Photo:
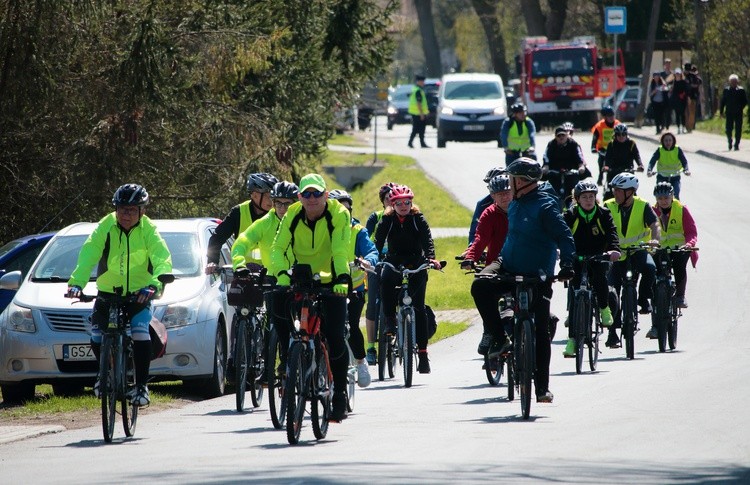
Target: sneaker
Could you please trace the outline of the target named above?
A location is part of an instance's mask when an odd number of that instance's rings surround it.
[[[148,388],[146,385],[137,386],[137,392],[134,398],[132,399],[132,403],[137,406],[146,406],[150,404],[150,396]]]
[[[684,296],[682,297],[677,297],[677,299],[676,303],[678,308],[688,308],[688,305],[686,300]]]
[[[418,354],[418,372],[421,374],[428,374],[431,372],[428,355],[426,351],[419,351]]]
[[[600,313],[601,323],[603,327],[610,327],[613,323],[613,317],[611,311],[608,306],[604,308],[600,309]]]
[[[93,387],[93,392],[95,396],[95,397],[99,398],[101,393],[100,392],[100,381],[98,377],[97,377],[96,381]]]
[[[478,354],[483,355],[487,354],[493,339],[491,334],[487,333],[483,333],[481,340],[477,349]]]
[[[622,347],[621,346],[621,344],[620,339],[614,329],[610,329],[609,334],[607,340],[605,344],[608,348],[613,348],[613,349]]]
[[[537,403],[552,403],[554,398],[554,395],[548,390],[540,394],[538,393],[536,397],[537,397]]]
[[[367,349],[366,358],[368,365],[369,365],[373,366],[377,364],[377,351],[375,347],[372,347]]]
[[[644,302],[639,304],[641,308],[639,310],[639,314],[648,314],[652,312],[651,304],[647,301]]]
[[[576,356],[576,344],[575,339],[571,338],[570,337],[567,341],[566,347],[564,351],[563,352],[563,356],[566,358],[572,358]]]
[[[330,417],[330,421],[340,422],[347,418],[346,405],[346,397],[343,391],[341,392],[334,392],[332,400],[332,409]]]
[[[657,339],[658,337],[658,331],[656,327],[654,326],[652,326],[649,330],[646,335],[646,338],[651,339]]]
[[[371,376],[369,372],[368,365],[363,359],[357,365],[357,370],[358,374],[357,383],[360,388],[365,388],[369,386],[371,382]]]

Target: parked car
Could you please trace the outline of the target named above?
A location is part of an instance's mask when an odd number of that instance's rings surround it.
[[[90,317],[94,303],[81,303],[65,298],[68,280],[76,265],[81,246],[96,226],[92,223],[77,223],[60,230],[43,250],[26,276],[15,270],[0,278],[0,287],[19,290],[0,318],[0,386],[5,401],[22,401],[33,397],[36,384],[51,383],[55,394],[72,394],[81,392],[84,386],[93,384],[97,370],[95,358],[90,348]],[[168,341],[165,355],[151,362],[151,376],[158,380],[181,380],[209,397],[222,395],[224,391],[230,331],[234,310],[226,303],[226,276],[208,276],[204,274],[208,239],[218,222],[211,219],[154,220],[171,253],[176,281],[166,286],[163,296],[154,302],[154,316],[168,328]],[[96,294],[96,267],[83,291],[87,294]],[[221,256],[223,264],[229,263],[229,248],[224,246]]]
[[[426,93],[427,97],[429,113],[426,118],[426,124],[435,128],[437,121],[437,109],[439,102],[438,94],[441,83],[441,78],[427,78],[425,81],[424,89]]]
[[[394,90],[388,95],[387,118],[387,129],[392,130],[394,125],[399,124],[411,124],[411,116],[408,112],[409,100],[414,84],[397,85]]]
[[[443,76],[438,96],[439,100],[437,122],[438,148],[444,148],[447,141],[496,141],[500,146],[500,132],[502,124],[507,115],[507,106],[502,79],[497,74],[464,73],[462,74],[447,74]]]
[[[341,134],[349,130],[354,130],[356,126],[356,121],[357,115],[355,106],[345,106],[338,102],[337,101],[334,112],[334,129],[337,134]]]
[[[616,111],[616,115],[619,120],[625,122],[630,122],[635,121],[635,118],[637,106],[640,101],[640,87],[635,87],[627,85],[616,93],[605,100],[604,105],[611,105]]]
[[[37,234],[23,237],[14,240],[0,247],[0,277],[10,272],[16,271],[20,271],[22,276],[26,274],[34,261],[47,243],[55,235],[54,231],[41,234]],[[2,312],[12,300],[16,292],[15,290],[0,289],[0,312]]]

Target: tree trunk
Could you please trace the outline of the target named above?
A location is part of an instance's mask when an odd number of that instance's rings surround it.
[[[657,27],[659,19],[659,15],[661,4],[661,0],[653,0],[652,9],[649,25],[644,60],[641,82],[641,91],[642,95],[637,107],[636,114],[635,126],[639,128],[643,126],[645,109],[646,103],[649,98],[649,94],[648,89],[651,78],[650,73]]]
[[[695,40],[696,52],[695,58],[691,60],[694,65],[697,65],[703,82],[703,91],[700,96],[701,112],[704,117],[713,116],[713,93],[711,87],[711,80],[710,71],[708,68],[708,56],[703,39],[705,31],[705,3],[700,0],[694,0],[694,10],[696,29]]]
[[[561,38],[567,14],[567,0],[548,0],[550,12],[546,19],[545,28],[546,36],[551,40],[558,40]]]
[[[539,0],[520,0],[520,6],[523,13],[527,28],[527,32],[529,36],[538,36],[545,35],[545,17],[541,9]]]
[[[498,5],[496,0],[472,0],[473,7],[479,18],[484,30],[488,45],[494,72],[498,74],[505,80],[509,79],[509,72],[505,57],[505,50],[503,37],[498,19],[497,10]]]
[[[434,23],[432,12],[432,0],[414,0],[415,6],[417,11],[419,26],[425,58],[426,70],[424,74],[429,77],[442,77],[442,66],[440,58],[440,50],[435,32]]]

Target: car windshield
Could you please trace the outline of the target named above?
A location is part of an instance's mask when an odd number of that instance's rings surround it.
[[[500,86],[497,82],[489,81],[453,81],[445,83],[444,98],[447,100],[472,100],[495,99],[502,98]]]
[[[412,90],[412,86],[400,86],[392,93],[391,98],[392,101],[408,101]]]
[[[33,278],[57,281],[67,281],[75,268],[80,250],[88,236],[83,234],[74,236],[62,236],[57,238],[51,243],[34,269]],[[196,234],[183,232],[161,233],[172,255],[173,272],[176,276],[191,277],[200,276],[200,263],[199,246]],[[97,275],[97,266],[94,266],[90,275],[90,280],[95,280]]]
[[[19,241],[12,241],[0,247],[0,258],[1,258],[5,255],[10,252],[15,248],[23,244]]]
[[[575,49],[559,49],[538,51],[533,53],[532,64],[532,74],[535,77],[578,75],[590,75],[594,73],[594,66],[591,51],[585,48],[577,48]]]

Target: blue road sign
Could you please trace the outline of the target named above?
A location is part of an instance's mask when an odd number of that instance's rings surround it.
[[[605,7],[605,20],[604,25],[605,34],[625,34],[627,25],[627,15],[625,7]]]

